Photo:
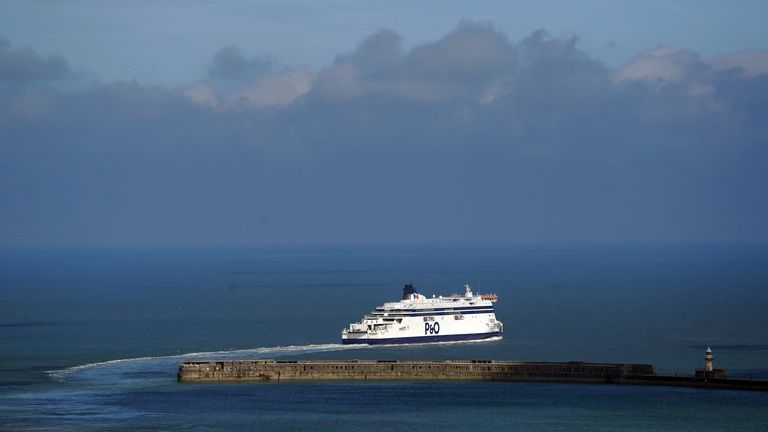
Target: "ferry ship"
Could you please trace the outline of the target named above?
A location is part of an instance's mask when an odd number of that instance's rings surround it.
[[[503,332],[503,324],[496,320],[493,302],[497,302],[497,294],[474,294],[470,285],[465,285],[465,295],[454,294],[447,297],[442,296],[429,298],[416,292],[412,284],[406,284],[403,289],[403,298],[399,301],[384,303],[358,322],[352,323],[341,332],[342,344],[395,344],[476,340],[500,336]]]

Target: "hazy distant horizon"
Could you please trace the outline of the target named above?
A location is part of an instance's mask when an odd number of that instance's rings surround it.
[[[566,254],[615,253],[705,253],[748,254],[768,252],[768,242],[758,241],[748,242],[644,242],[623,240],[615,242],[548,242],[526,243],[504,242],[412,242],[322,243],[221,244],[137,244],[120,244],[10,245],[0,246],[0,254],[33,253],[72,253],[94,251],[135,254],[176,252],[180,253],[217,252],[223,253],[245,251],[260,253],[339,253],[344,254],[364,251],[369,252],[375,251],[385,253],[430,251],[440,254],[447,254],[473,252]]]
[[[387,8],[352,3],[242,2],[229,6],[83,1],[61,5],[10,1],[0,9],[0,94],[0,247],[37,247],[163,245],[279,245],[496,243],[507,244],[710,244],[763,244],[768,242],[768,35],[759,18],[765,16],[765,3],[747,1],[738,8],[697,2],[583,3],[491,2],[475,7],[438,3]]]

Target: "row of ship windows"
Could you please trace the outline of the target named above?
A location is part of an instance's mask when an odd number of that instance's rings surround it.
[[[495,313],[494,309],[485,309],[481,310],[477,310],[467,311],[454,311],[423,313],[406,314],[402,313],[389,313],[385,316],[389,317],[408,317],[431,316],[454,315],[480,314],[482,313]],[[384,316],[384,313],[376,311],[370,314],[375,317],[380,317]]]

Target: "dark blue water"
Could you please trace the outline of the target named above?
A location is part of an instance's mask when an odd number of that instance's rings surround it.
[[[444,428],[474,430],[764,430],[768,421],[768,395],[762,393],[669,388],[517,383],[386,382],[382,383],[283,383],[216,385],[176,384],[174,375],[180,359],[202,357],[256,358],[503,359],[565,361],[648,362],[667,373],[690,374],[702,364],[705,346],[713,346],[717,366],[726,368],[730,376],[768,377],[768,248],[711,247],[634,248],[510,248],[242,249],[172,250],[168,249],[5,251],[0,256],[0,430],[334,430]],[[505,337],[497,341],[396,347],[349,347],[338,344],[340,329],[384,301],[398,298],[403,282],[412,282],[424,295],[457,293],[468,282],[482,292],[498,293],[497,316],[505,325]]]

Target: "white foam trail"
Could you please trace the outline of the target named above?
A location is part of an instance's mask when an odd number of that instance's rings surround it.
[[[317,352],[326,352],[367,348],[371,347],[367,345],[319,344],[311,344],[307,345],[296,345],[229,350],[185,353],[177,355],[159,356],[152,356],[110,360],[69,367],[64,369],[45,372],[55,380],[60,382],[72,376],[79,376],[86,372],[91,372],[89,378],[95,381],[101,381],[97,371],[101,371],[105,374],[112,376],[113,372],[132,373],[143,372],[149,374],[153,372],[167,371],[169,366],[173,366],[182,359],[192,359],[202,357],[214,357],[224,359],[235,359],[261,358],[267,355],[293,355]],[[147,366],[159,366],[159,368]]]
[[[265,347],[245,349],[207,352],[190,353],[177,356],[186,358],[190,357],[213,356],[222,356],[226,358],[232,358],[240,355],[283,354],[290,355],[302,353],[319,352],[325,352],[345,350],[364,348],[369,346],[362,345],[326,344],[312,344],[308,345],[296,345],[272,347]]]
[[[295,345],[186,353],[175,355],[141,357],[111,360],[80,365],[58,370],[46,371],[55,380],[61,382],[68,380],[91,385],[120,386],[130,387],[137,385],[166,382],[175,375],[175,369],[180,361],[204,357],[220,359],[235,359],[240,360],[257,359],[274,356],[287,356],[311,353],[374,348],[406,349],[415,345],[421,347],[443,345],[485,343],[501,340],[501,335],[487,339],[466,341],[428,342],[421,344],[388,345],[340,344],[319,344]]]

